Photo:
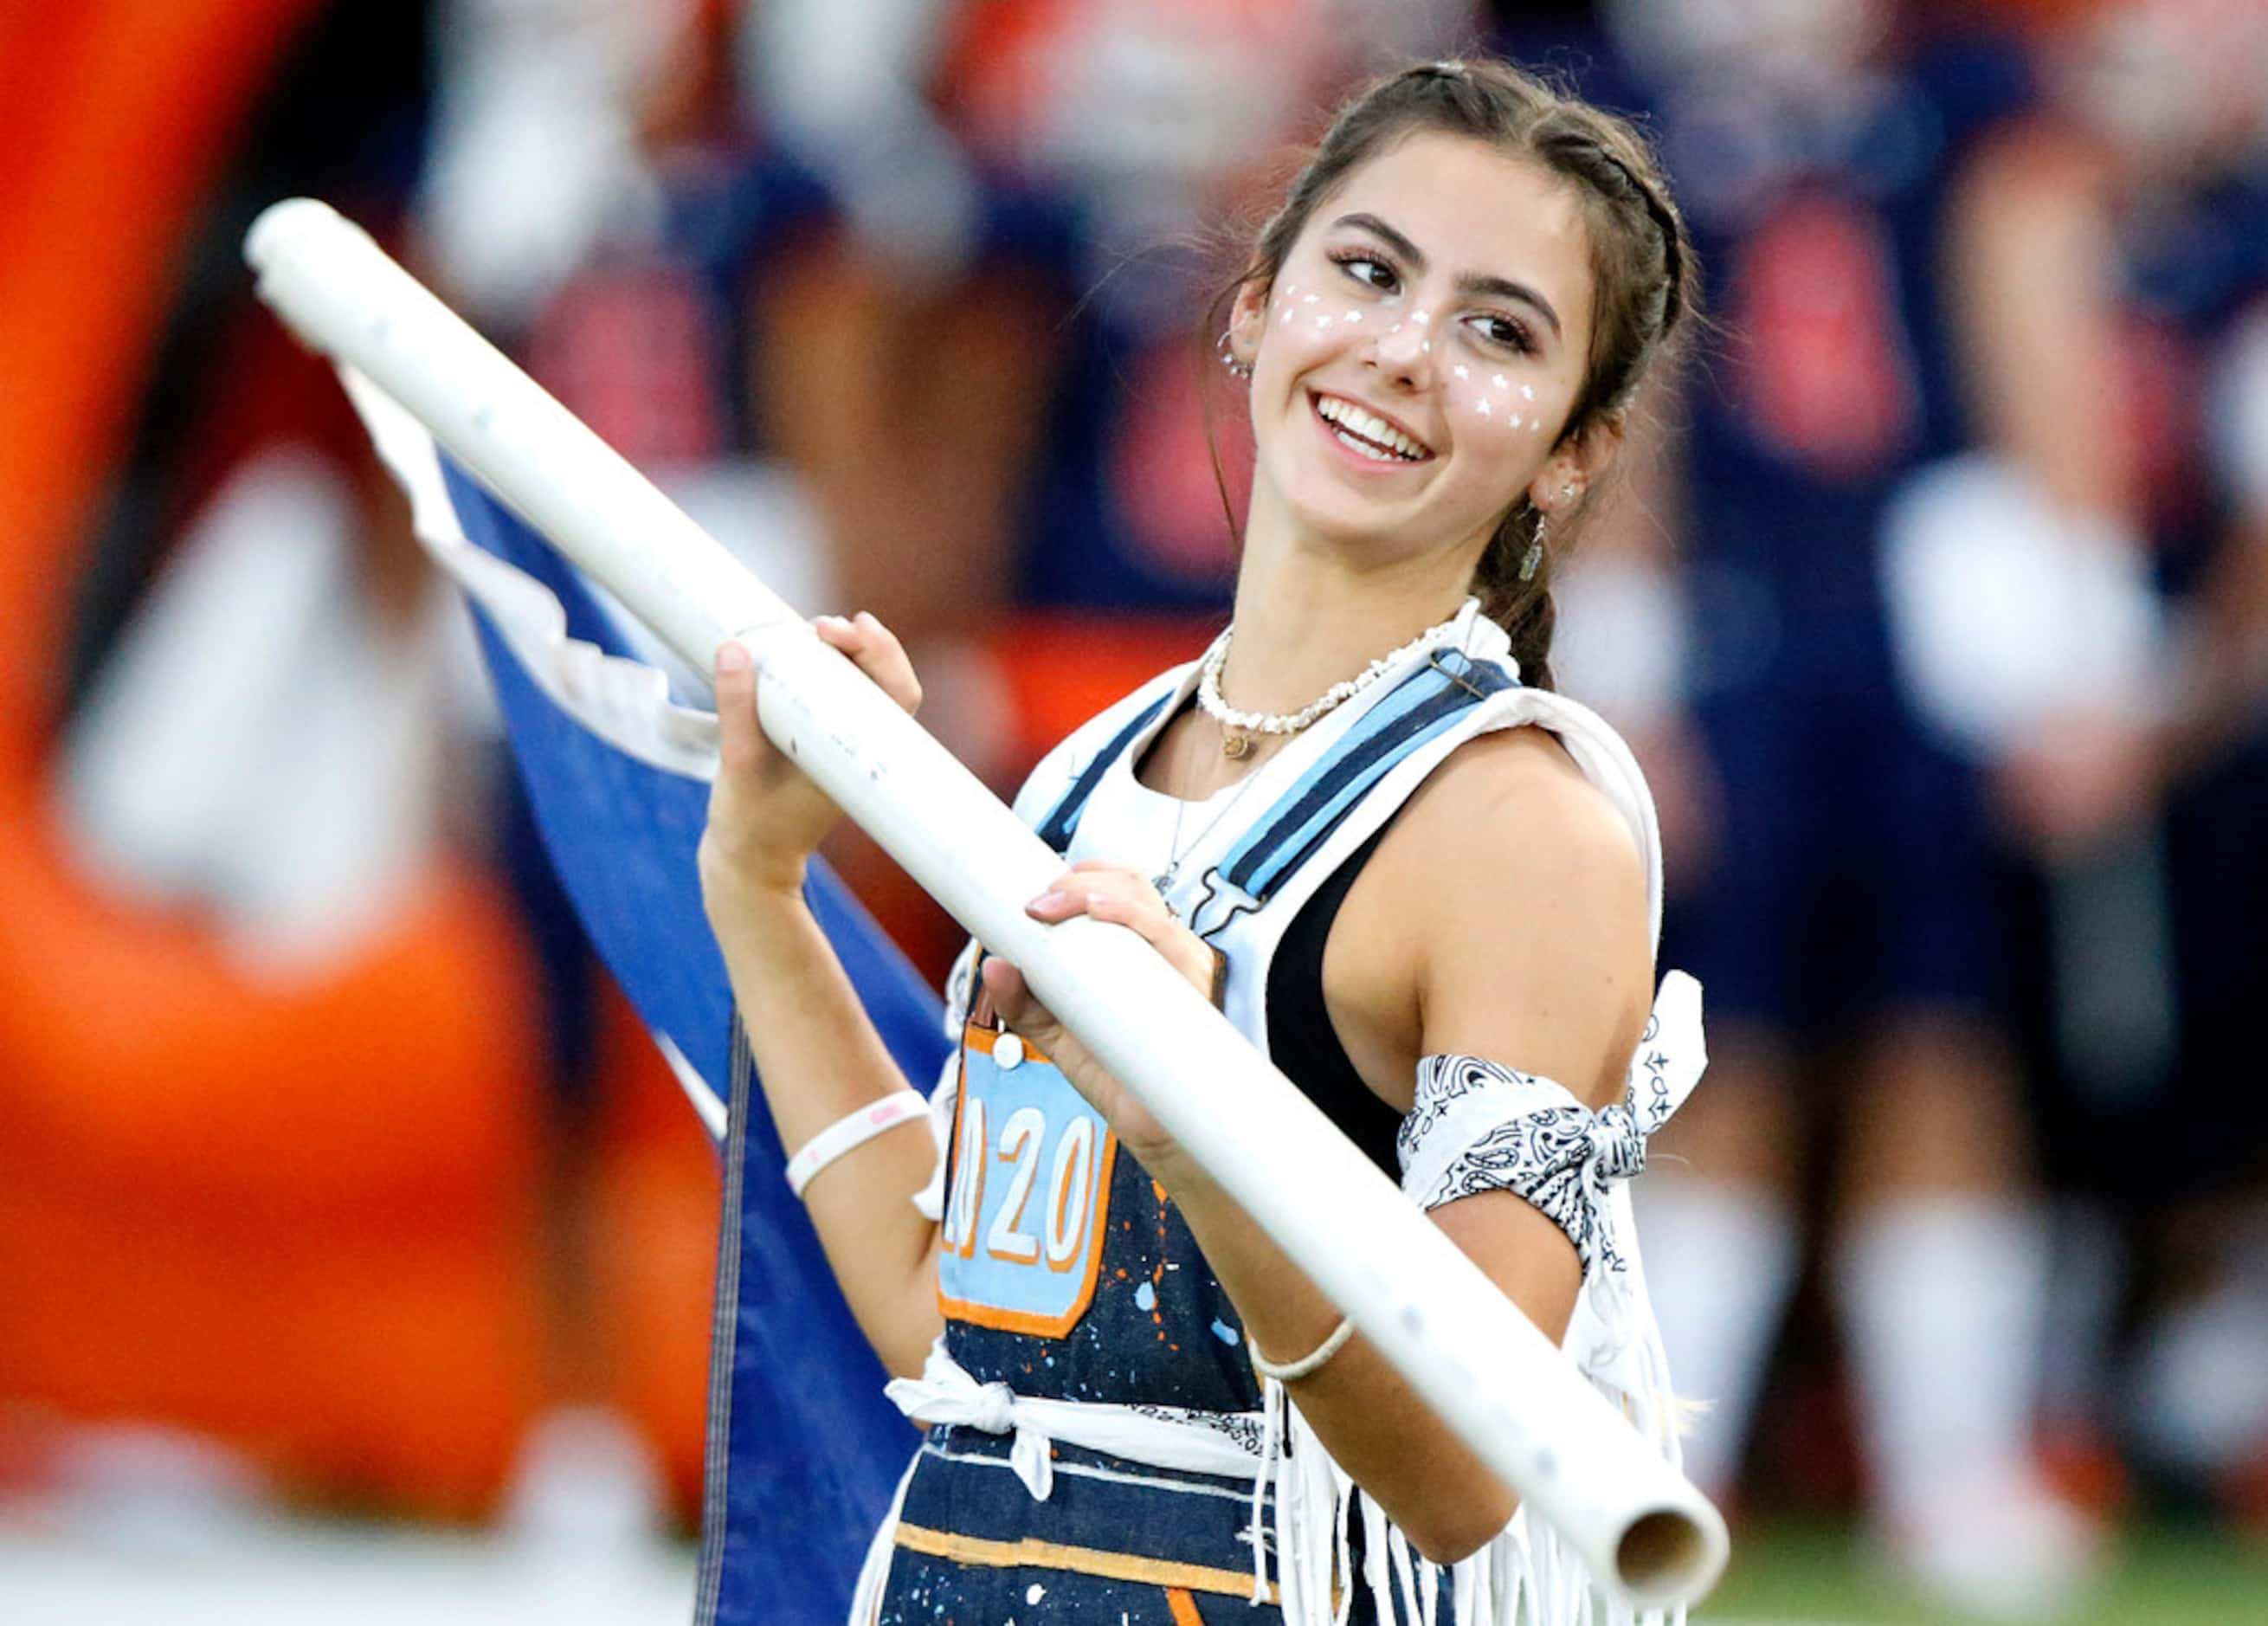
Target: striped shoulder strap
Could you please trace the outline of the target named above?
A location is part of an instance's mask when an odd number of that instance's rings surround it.
[[[1316,854],[1373,787],[1409,755],[1454,726],[1471,708],[1519,684],[1496,662],[1474,659],[1454,648],[1440,648],[1366,712],[1329,751],[1280,797],[1206,876],[1208,896],[1197,912],[1211,930],[1235,913],[1263,906],[1307,861]],[[1226,914],[1215,900],[1227,900]]]
[[[1173,695],[1170,687],[1143,707],[1115,733],[1082,770],[1038,827],[1038,834],[1058,854],[1067,854],[1086,805],[1110,766],[1160,713]]]

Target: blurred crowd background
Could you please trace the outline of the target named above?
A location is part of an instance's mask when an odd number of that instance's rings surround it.
[[[1004,789],[1061,733],[1218,630],[1233,568],[1241,410],[1199,321],[1324,107],[1360,76],[1410,56],[1498,50],[1641,117],[1662,147],[1700,243],[1712,332],[1636,422],[1616,491],[1563,574],[1561,681],[1630,735],[1662,801],[1673,898],[1666,956],[1709,987],[1713,1069],[1641,1192],[1648,1264],[1683,1392],[1705,1400],[1688,1466],[1753,1528],[1794,1511],[1857,1529],[1915,1598],[1985,1615],[2082,1604],[2130,1532],[2174,1519],[2268,1543],[2268,8],[2258,0],[1602,0],[1596,4],[1356,0],[85,0],[0,11],[0,1526],[185,1535],[216,1521],[311,1509],[483,1525],[583,1546],[685,1527],[697,1512],[717,1177],[706,1137],[573,926],[498,745],[460,609],[437,587],[334,383],[254,305],[238,244],[260,206],[311,192],[357,218],[799,605],[873,610],[905,635],[930,692],[924,721]],[[873,851],[846,839],[836,861],[917,962],[940,972],[955,930]]]

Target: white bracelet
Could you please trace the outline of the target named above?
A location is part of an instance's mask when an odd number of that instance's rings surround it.
[[[881,1133],[899,1124],[928,1115],[928,1102],[909,1087],[860,1108],[822,1130],[792,1157],[786,1167],[786,1178],[792,1193],[800,1199],[812,1179],[826,1166]]]
[[[1279,1365],[1267,1360],[1247,1333],[1247,1341],[1255,1371],[1262,1377],[1283,1383],[1304,1378],[1314,1372],[1343,1349],[1353,1334],[1354,1328],[1351,1320],[1343,1319],[1329,1337],[1315,1349],[1301,1359]]]

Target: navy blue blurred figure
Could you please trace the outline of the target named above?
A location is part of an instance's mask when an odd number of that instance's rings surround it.
[[[2175,1238],[2159,1276],[2180,1285],[2142,1335],[2127,1427],[2146,1467],[2196,1491],[2232,1493],[2268,1469],[2268,1385],[2257,1356],[2268,1330],[2268,1234],[2260,1222],[2268,1153],[2268,1108],[2234,1081],[2258,1075],[2257,1013],[2268,983],[2268,859],[2257,837],[2268,817],[2268,94],[2247,66],[2268,43],[2268,17],[2200,0],[2106,5],[2048,50],[2049,82],[2074,120],[2098,136],[2115,220],[2140,509],[2177,629],[2154,768],[2167,786],[2163,830],[2123,909],[2150,922],[2173,971],[2167,1053],[2155,1068],[2105,1069],[2087,1017],[2117,1004],[2066,968],[2093,961],[2095,983],[2135,980],[2117,939],[2073,944],[2070,930],[2051,931],[2041,962],[2058,972],[2035,991],[2034,1010],[2052,1053],[2051,1172],[2124,1231]]]
[[[2083,144],[2043,107],[2028,56],[2009,40],[1923,36],[1868,0],[1824,0],[1759,13],[1628,0],[1609,10],[1631,101],[1649,110],[1695,227],[1723,341],[1669,415],[1676,439],[1649,507],[1673,515],[1690,655],[1647,759],[1659,784],[1671,761],[1695,761],[1696,846],[1674,868],[1703,880],[1674,905],[1673,950],[1707,986],[1713,1024],[1710,1098],[1672,1136],[1690,1167],[1666,1170],[1642,1196],[1651,1276],[1682,1392],[1714,1402],[1688,1447],[1688,1467],[1705,1487],[1730,1489],[1799,1258],[1799,1208],[1822,1115],[1838,1124],[1830,1277],[1843,1316],[1879,1535],[1896,1566],[1926,1594],[1985,1615],[2057,1608],[2089,1572],[2094,1535],[2035,1467],[2032,1433],[2050,1255],[2014,1047],[2008,906],[2014,870],[2081,857],[2146,812],[2121,772],[2141,727],[2122,680],[2147,671],[2157,627],[2112,411],[2110,238]],[[2096,687],[2075,681],[2065,644],[2080,624],[2111,627],[2090,657]],[[2058,593],[2082,583],[2083,618],[2031,590],[2043,575]]]

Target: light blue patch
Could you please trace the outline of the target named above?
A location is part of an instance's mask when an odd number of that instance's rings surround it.
[[[1140,1283],[1135,1294],[1135,1301],[1138,1308],[1148,1312],[1154,1309],[1157,1300],[1153,1284],[1146,1280]]]
[[[973,1046],[965,1053],[963,1097],[940,1266],[940,1287],[954,1315],[982,1324],[1060,1337],[1085,1310],[1095,1285],[1093,1271],[1108,1206],[1108,1126],[1052,1065],[1026,1060],[1006,1069]]]
[[[1215,1319],[1211,1326],[1211,1332],[1225,1343],[1233,1348],[1241,1343],[1241,1335],[1239,1332],[1219,1319]]]

